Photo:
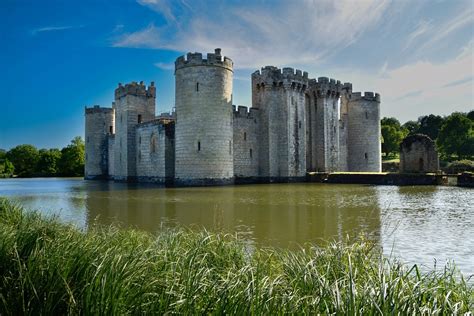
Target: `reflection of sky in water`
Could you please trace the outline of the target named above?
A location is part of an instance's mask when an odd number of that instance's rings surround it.
[[[165,227],[184,226],[199,229],[236,233],[248,240],[249,245],[257,245],[295,248],[307,242],[320,243],[324,240],[343,240],[348,236],[353,238],[363,233],[382,246],[386,255],[392,254],[406,262],[419,263],[431,268],[435,258],[441,266],[449,259],[454,259],[459,267],[467,274],[474,274],[474,218],[471,189],[452,187],[414,187],[302,184],[249,185],[205,188],[159,188],[155,186],[107,182],[85,181],[78,179],[0,179],[0,196],[9,196],[19,201],[28,208],[37,209],[46,214],[57,214],[61,220],[74,223],[84,229],[89,223],[108,224],[113,223],[155,232]]]

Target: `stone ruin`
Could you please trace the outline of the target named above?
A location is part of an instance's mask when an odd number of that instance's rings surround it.
[[[400,146],[400,173],[435,173],[439,171],[439,162],[438,153],[436,149],[434,141],[426,135],[422,134],[414,134],[406,137],[402,142]]]

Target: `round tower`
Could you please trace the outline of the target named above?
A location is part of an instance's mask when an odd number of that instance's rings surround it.
[[[85,179],[104,179],[108,177],[108,135],[113,134],[114,132],[114,109],[110,108],[102,108],[98,106],[93,106],[95,107],[85,109],[85,151],[86,155],[85,166]]]
[[[360,92],[348,94],[347,114],[348,126],[347,136],[348,144],[348,171],[355,172],[381,172],[381,135],[380,112],[380,98],[379,94],[371,92],[365,92],[363,96]]]
[[[215,53],[208,53],[205,60],[201,53],[188,53],[186,57],[182,56],[175,61],[176,96],[175,100],[176,114],[175,155],[175,180],[178,185],[203,185],[232,183],[234,174],[233,169],[233,154],[232,95],[233,63],[231,59],[221,56],[221,49],[215,49]]]

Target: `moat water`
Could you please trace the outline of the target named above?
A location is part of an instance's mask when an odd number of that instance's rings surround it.
[[[329,240],[343,240],[364,234],[381,246],[385,255],[395,257],[407,263],[417,263],[428,269],[442,266],[452,259],[466,276],[474,275],[474,189],[449,186],[424,186],[408,187],[320,184],[280,184],[193,188],[160,188],[156,186],[92,181],[73,178],[69,179],[0,179],[0,196],[10,197],[31,209],[36,209],[46,214],[57,214],[61,220],[86,228],[93,223],[108,225],[112,223],[153,232],[157,232],[167,227],[184,226],[218,232],[237,233],[254,246],[271,246],[295,249],[305,243],[323,244]]]

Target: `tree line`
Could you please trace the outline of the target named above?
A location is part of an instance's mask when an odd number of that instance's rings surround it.
[[[78,136],[73,139],[69,145],[61,149],[54,148],[48,149],[37,149],[35,146],[27,144],[19,145],[7,151],[0,149],[0,175],[6,177],[16,175],[20,177],[51,176],[84,176],[85,150],[84,140]]]
[[[432,114],[419,117],[417,121],[408,121],[402,125],[396,118],[390,117],[385,117],[381,120],[382,144],[382,151],[384,158],[388,159],[396,157],[399,152],[399,148],[402,141],[406,136],[413,134],[425,134],[435,141],[439,153],[442,159],[448,161],[467,159],[474,160],[474,110],[467,113],[456,112],[444,117]]]

